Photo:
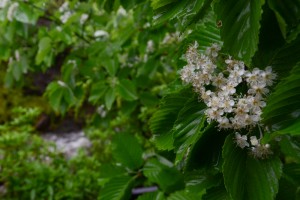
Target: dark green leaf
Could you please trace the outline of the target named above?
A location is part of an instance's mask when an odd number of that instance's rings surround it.
[[[292,161],[290,160],[300,162],[300,142],[299,138],[294,138],[288,135],[285,135],[284,137],[283,135],[280,141],[280,146],[281,150],[284,154],[285,155],[287,160]]]
[[[146,193],[141,195],[136,199],[138,200],[163,200],[167,199],[165,198],[163,193],[161,192],[149,192],[151,193]]]
[[[115,89],[111,88],[110,88],[106,91],[105,98],[105,104],[107,109],[110,110],[115,100]]]
[[[270,7],[274,12],[275,14],[283,36],[288,42],[290,42],[296,38],[300,32],[300,1],[298,0],[287,0],[283,2],[279,0],[269,0],[268,2],[270,6]]]
[[[100,81],[92,85],[89,98],[88,101],[94,104],[97,104],[104,95],[108,88],[108,87],[104,81]]]
[[[178,191],[174,193],[173,193],[166,199],[169,200],[199,200],[200,197],[201,199],[201,197],[183,190],[184,191]]]
[[[131,169],[137,169],[142,166],[143,162],[142,153],[143,153],[141,145],[138,142],[136,138],[132,135],[123,133],[118,133],[114,138],[113,148],[113,152],[112,152],[115,159],[123,165],[130,168]]]
[[[263,110],[262,119],[263,117],[263,123],[271,129],[269,130],[276,131],[282,134],[290,133],[291,134],[300,134],[299,129],[300,131],[300,118],[299,120],[300,112],[300,63],[298,63],[293,69],[290,73],[290,75],[281,81],[276,87],[273,93],[268,97],[267,102],[267,106]]]
[[[175,163],[179,163],[183,159],[187,152],[189,148],[195,144],[201,136],[203,132],[204,127],[206,120],[204,113],[206,107],[205,103],[199,102],[197,95],[195,97],[187,101],[183,108],[179,111],[178,118],[175,123],[172,132],[174,140],[174,144],[176,155],[176,159]]]
[[[221,37],[224,42],[224,46],[225,50],[229,52],[229,54],[244,61],[249,66],[251,59],[257,50],[259,39],[260,23],[262,12],[262,7],[266,1],[262,0],[253,1],[251,0],[240,1],[230,0],[220,0],[217,6],[217,13],[222,23],[221,32]]]
[[[234,142],[233,136],[229,135],[226,139],[225,143],[223,147],[223,160],[224,158],[223,168],[224,180],[226,188],[232,198],[237,200],[241,199],[248,200],[246,199],[253,200],[251,199],[262,200],[270,200],[274,199],[278,190],[279,180],[281,173],[282,164],[278,157],[273,157],[262,160],[258,160],[248,155],[247,151],[240,148]]]

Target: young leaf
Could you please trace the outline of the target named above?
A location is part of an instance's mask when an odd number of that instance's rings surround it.
[[[217,8],[216,13],[218,14],[222,24],[221,29],[221,37],[224,42],[224,47],[229,53],[231,55],[244,61],[249,66],[251,59],[257,50],[257,46],[259,41],[259,37],[260,23],[262,12],[262,7],[266,1],[262,0],[253,1],[251,0],[240,1],[230,0],[220,0],[216,8]]]
[[[38,52],[35,58],[35,63],[38,65],[42,63],[42,62],[46,60],[46,57],[48,57],[51,50],[51,39],[48,37],[42,37],[44,38],[40,39],[38,46]]]
[[[133,170],[137,169],[142,166],[143,162],[142,154],[143,152],[141,145],[138,142],[136,138],[132,135],[123,133],[119,133],[114,137],[113,150],[112,152],[115,159],[123,165]]]
[[[119,82],[117,89],[118,89],[118,93],[119,93],[121,97],[128,101],[132,101],[137,99],[138,98],[137,94],[136,87],[133,82],[126,79],[121,79]]]
[[[120,177],[115,177],[111,179],[108,183],[105,184],[101,191],[98,199],[101,200],[129,200],[129,199],[131,195],[131,189],[133,185],[135,179],[134,177],[126,176],[118,176]]]
[[[107,109],[110,110],[115,100],[115,89],[111,88],[110,88],[106,91],[105,98],[105,104]]]
[[[252,157],[248,155],[247,151],[242,149],[235,144],[232,135],[228,135],[225,141],[223,148],[223,157],[224,161],[223,166],[224,182],[227,190],[230,195],[234,200],[246,199],[253,200],[251,199],[262,200],[273,200],[278,190],[280,175],[281,177],[282,166],[281,162],[278,157],[274,157],[268,158],[264,160],[259,160]]]
[[[172,192],[173,191],[181,189],[184,187],[184,183],[182,174],[169,162],[163,162],[153,158],[153,159],[148,160],[143,169],[143,172],[146,177],[152,182],[157,183],[160,187],[161,189],[168,193]]]

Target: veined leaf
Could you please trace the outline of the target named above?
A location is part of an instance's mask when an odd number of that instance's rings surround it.
[[[169,200],[199,200],[199,196],[195,195],[197,194],[190,193],[184,190],[180,191],[178,191],[174,193],[173,193],[166,199]]]
[[[159,141],[157,143],[161,143],[160,148],[162,150],[172,149],[171,145],[169,144],[173,144],[173,140],[171,131],[176,120],[179,112],[183,107],[187,100],[192,96],[192,92],[191,88],[185,88],[178,92],[175,92],[167,95],[162,99],[161,103],[160,108],[153,116],[150,120],[150,128],[152,132],[154,135],[155,140],[159,140],[159,138],[162,138],[163,142]],[[166,143],[165,148],[163,144],[163,143]]]
[[[293,69],[290,73],[290,75],[281,81],[276,87],[274,91],[267,100],[267,106],[263,110],[262,119],[263,117],[263,123],[267,126],[273,131],[276,131],[281,134],[287,134],[285,133],[295,134],[299,135],[300,133],[300,76],[300,63],[298,63]]]
[[[174,140],[174,144],[176,155],[176,159],[175,163],[180,162],[184,157],[188,150],[190,146],[197,142],[201,136],[203,132],[202,131],[204,127],[206,120],[204,113],[206,107],[205,103],[199,102],[197,95],[195,97],[189,100],[180,111],[178,115],[178,119],[176,121],[172,132]]]
[[[223,157],[224,161],[223,166],[224,181],[226,188],[230,195],[234,200],[241,200],[239,199],[248,200],[246,199],[253,200],[251,199],[260,200],[273,200],[278,190],[279,183],[279,179],[281,175],[282,167],[281,161],[276,157],[268,158],[264,160],[259,160],[252,157],[248,155],[247,151],[242,149],[235,144],[232,135],[229,135],[226,139],[223,148]]]
[[[268,2],[270,6],[270,7],[274,12],[275,14],[283,36],[287,41],[287,42],[291,42],[293,40],[299,35],[300,31],[300,1],[298,0],[285,0],[284,2],[279,0],[269,0]]]
[[[114,137],[113,150],[112,152],[114,157],[117,161],[123,163],[121,164],[127,167],[128,167],[133,170],[138,169],[143,163],[142,153],[143,153],[141,145],[138,142],[136,138],[132,135],[123,133],[119,133]]]
[[[238,1],[232,0],[220,0],[217,6],[217,13],[222,23],[221,32],[221,37],[224,42],[224,47],[229,53],[231,55],[244,61],[249,66],[251,59],[257,50],[259,39],[260,22],[262,13],[262,7],[266,1],[262,0],[253,1],[251,0]]]
[[[136,199],[139,200],[165,200],[166,198],[164,196],[163,192],[148,192],[150,193],[146,193],[141,195]]]
[[[110,110],[115,100],[115,89],[113,88],[108,88],[107,92],[106,90],[105,99],[105,104],[107,109]]]
[[[46,60],[47,56],[48,57],[51,50],[51,39],[48,37],[44,37],[39,41],[38,48],[38,52],[35,58],[35,63],[38,65],[42,63],[42,62]]]
[[[135,179],[134,177],[126,176],[118,176],[120,177],[115,177],[111,179],[108,183],[106,183],[100,193],[99,200],[127,200],[130,198],[131,194],[131,190],[133,183]]]
[[[183,177],[181,173],[169,162],[162,162],[157,159],[152,159],[148,160],[143,169],[143,172],[146,177],[152,182],[157,183],[160,187],[161,189],[168,193],[179,189],[183,189],[184,185]]]
[[[280,148],[283,153],[286,157],[287,160],[292,161],[300,162],[300,141],[298,138],[294,138],[288,135],[286,135],[282,137],[280,141]]]

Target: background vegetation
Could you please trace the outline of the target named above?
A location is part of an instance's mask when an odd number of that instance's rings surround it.
[[[255,199],[259,200],[276,199],[300,199],[300,62],[300,0],[288,0],[284,2],[277,0],[238,1],[230,0],[89,0],[85,1],[3,0],[0,4],[0,77],[3,82],[0,92],[0,169],[1,199],[99,199],[108,200],[131,199],[147,200],[158,199],[164,200],[191,199]],[[196,41],[199,45],[199,53],[205,53],[205,49],[215,43],[221,47],[220,59],[226,60],[230,55],[234,59],[243,61],[248,70],[261,69],[271,66],[277,77],[275,83],[271,88],[262,112],[262,120],[256,128],[237,130],[243,134],[264,136],[260,140],[261,144],[270,144],[272,154],[263,159],[251,156],[248,151],[237,146],[235,136],[236,130],[218,128],[216,122],[208,123],[204,105],[190,86],[182,83],[180,79],[180,71],[187,63],[185,55],[188,47]],[[39,137],[40,132],[52,130],[65,118],[70,118],[82,126],[93,144],[88,156],[84,151],[68,161],[56,148]]]

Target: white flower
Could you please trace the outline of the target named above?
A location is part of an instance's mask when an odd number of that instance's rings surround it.
[[[80,18],[80,24],[84,24],[87,19],[88,19],[89,15],[87,14],[82,14]]]
[[[207,48],[206,50],[206,54],[213,57],[214,58],[216,58],[218,55],[218,51],[220,51],[221,47],[217,44],[213,43],[215,44],[212,44],[212,46]]]
[[[243,149],[243,148],[248,147],[249,147],[249,143],[247,141],[247,136],[245,135],[241,136],[240,134],[236,132],[235,135],[235,140],[238,146]]]
[[[71,11],[67,11],[63,13],[60,17],[60,19],[62,23],[66,23],[71,16],[72,16],[72,12]]]
[[[272,72],[272,67],[270,66],[268,66],[265,70],[262,76],[263,76],[264,79],[267,85],[269,86],[273,85],[273,82],[277,75],[276,74]]]
[[[98,30],[94,32],[94,37],[101,37],[105,38],[109,37],[109,36],[108,32],[107,32],[103,30]]]
[[[260,143],[259,142],[256,136],[251,136],[250,138],[250,142],[252,146],[256,146]]]
[[[219,126],[218,124],[219,128],[226,129],[231,128],[231,125],[228,118],[226,117],[219,117],[221,118],[217,118],[219,119],[217,120],[219,124]]]
[[[153,51],[154,53],[154,44],[153,40],[149,40],[147,43],[146,52],[152,53]]]
[[[13,21],[13,18],[16,10],[19,6],[18,2],[14,2],[13,5],[12,3],[8,9],[7,14],[7,18],[9,21]]]
[[[127,16],[127,12],[121,5],[117,11],[117,15],[126,17]]]
[[[218,88],[222,88],[224,85],[225,87],[226,81],[225,77],[224,79],[224,75],[223,73],[219,73],[218,76],[214,77],[213,78],[212,85],[218,87]]]
[[[0,8],[5,8],[9,1],[10,3],[10,0],[1,0],[0,3]]]
[[[255,158],[265,159],[266,158],[270,155],[272,154],[272,152],[270,148],[270,145],[268,144],[263,145],[259,144],[255,145],[257,146],[251,147],[251,151],[250,154]]]

